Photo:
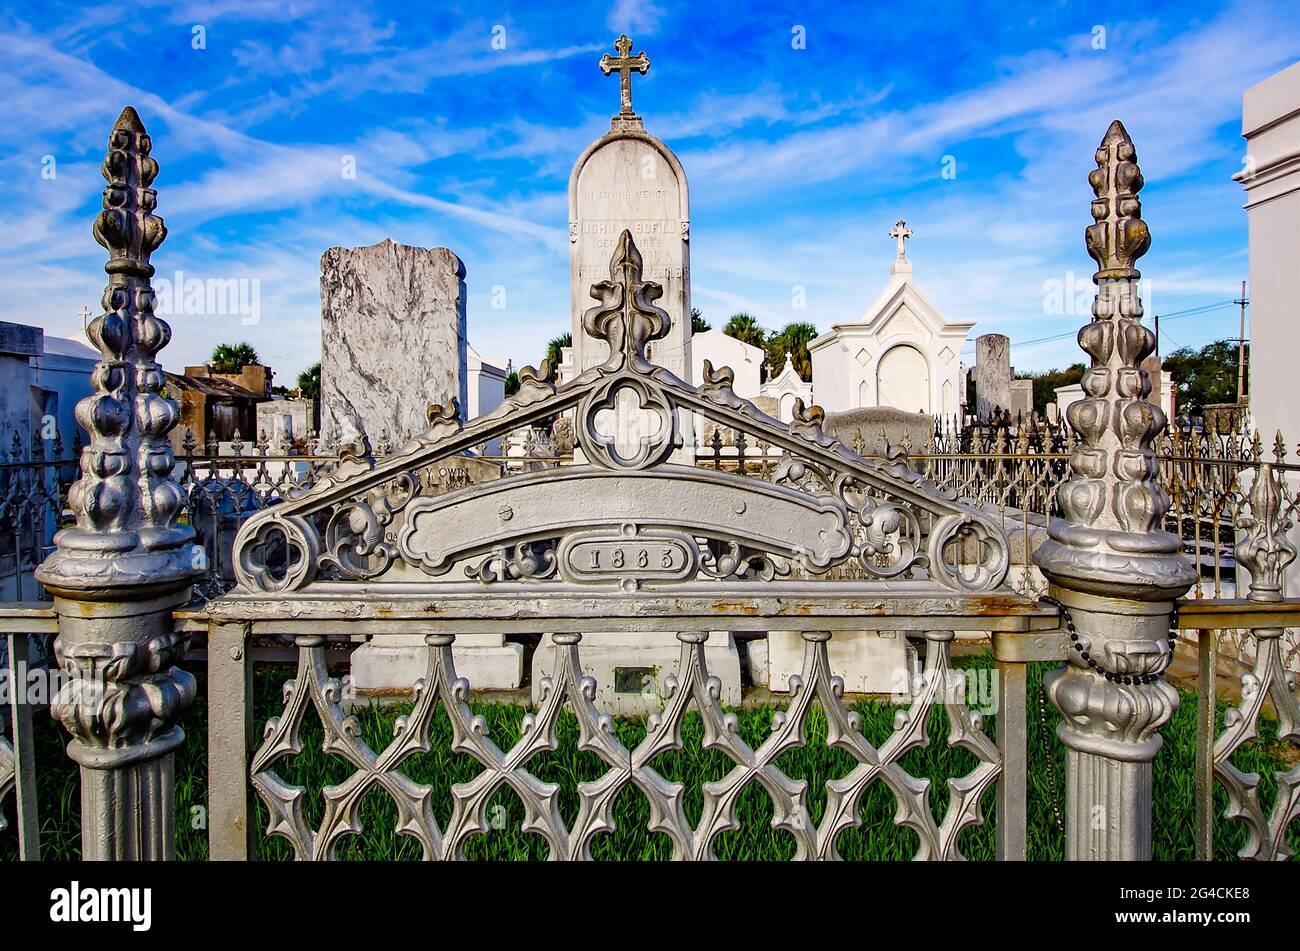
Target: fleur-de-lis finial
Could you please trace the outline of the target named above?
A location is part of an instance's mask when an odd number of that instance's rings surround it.
[[[620,237],[610,263],[610,279],[591,285],[591,296],[600,303],[584,312],[582,322],[585,332],[608,343],[611,354],[601,368],[612,371],[624,366],[637,372],[646,373],[652,369],[646,354],[646,347],[650,341],[667,336],[670,324],[669,314],[654,303],[662,296],[663,288],[657,282],[643,281],[643,260],[629,230],[625,229]]]
[[[1247,569],[1250,575],[1249,599],[1256,601],[1274,602],[1283,600],[1282,583],[1285,570],[1296,558],[1297,550],[1286,534],[1291,527],[1285,500],[1277,482],[1278,478],[1271,465],[1264,463],[1259,466],[1243,509],[1236,519],[1236,527],[1244,533],[1234,550],[1237,561]]]

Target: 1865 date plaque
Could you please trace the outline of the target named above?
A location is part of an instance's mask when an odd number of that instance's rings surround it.
[[[590,531],[571,535],[562,542],[558,551],[560,571],[566,580],[575,583],[608,583],[637,586],[644,582],[676,581],[694,577],[697,567],[697,545],[687,533],[666,530],[640,529],[633,525],[625,525],[619,530]]]

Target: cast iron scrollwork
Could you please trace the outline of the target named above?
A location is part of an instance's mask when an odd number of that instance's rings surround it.
[[[390,484],[348,504],[335,508],[326,524],[324,546],[325,550],[319,561],[319,569],[334,568],[345,577],[357,580],[374,578],[386,571],[398,556],[397,547],[387,539],[387,530],[396,515],[419,490],[419,481],[408,473],[400,476]]]
[[[984,521],[960,514],[954,514],[938,519],[931,528],[928,541],[928,556],[931,572],[955,590],[986,591],[998,586],[1005,577],[1009,567],[1010,553],[1005,537],[992,531]],[[967,555],[974,555],[957,561],[952,557],[954,548],[964,548]]]
[[[733,541],[702,539],[700,543],[699,567],[702,573],[714,579],[748,582],[757,581],[771,581],[779,577],[785,577],[791,575],[791,566],[788,560],[766,552],[758,551]]]
[[[532,541],[502,548],[484,558],[479,564],[467,566],[465,572],[468,578],[481,581],[488,584],[504,581],[544,581],[556,576],[557,565],[554,541]]]
[[[919,520],[910,508],[894,502],[867,497],[858,511],[861,539],[856,551],[858,562],[866,572],[876,577],[889,578],[904,576],[914,568],[925,566],[929,558],[922,549],[923,541]]]
[[[322,548],[321,539],[314,525],[305,518],[281,513],[270,508],[267,517],[245,522],[236,538],[234,549],[236,555],[234,566],[239,585],[246,589],[268,593],[294,590],[308,583],[315,577]]]

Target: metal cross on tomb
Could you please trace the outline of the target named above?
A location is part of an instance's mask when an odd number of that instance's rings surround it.
[[[899,259],[905,258],[905,241],[909,238],[913,236],[913,231],[906,227],[905,220],[900,219],[889,233],[889,236],[895,238],[897,242],[897,255]]]
[[[628,35],[622,34],[614,44],[619,56],[613,57],[607,53],[602,56],[599,66],[606,77],[616,70],[620,76],[620,88],[621,102],[620,115],[629,116],[634,115],[631,103],[631,84],[630,77],[633,70],[643,75],[648,71],[650,63],[644,51],[640,52],[634,57],[629,55],[633,44]]]

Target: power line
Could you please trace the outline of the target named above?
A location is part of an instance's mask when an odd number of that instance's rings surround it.
[[[1239,301],[1235,299],[1230,299],[1170,313],[1157,315],[1160,320],[1165,321],[1203,314],[1238,305]],[[1077,329],[1058,334],[1021,342],[1012,341],[1012,347],[1021,349],[1040,344],[1075,337],[1078,333]]]

